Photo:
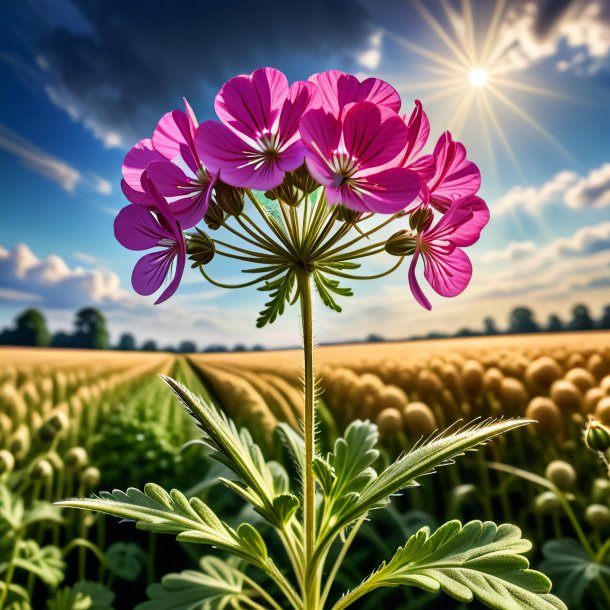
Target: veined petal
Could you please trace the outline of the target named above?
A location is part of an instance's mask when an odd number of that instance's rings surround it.
[[[179,223],[182,229],[187,229],[191,228],[200,222],[206,213],[208,209],[212,190],[216,182],[216,176],[213,176],[206,190],[190,197],[186,197],[171,203],[170,208],[172,214]]]
[[[227,127],[211,120],[202,123],[195,134],[195,143],[200,157],[208,169],[213,173],[219,173],[219,178],[225,183],[236,187],[269,190],[281,184],[283,180],[284,172],[279,168],[276,158],[265,159],[260,151],[253,148],[240,139],[236,134]]]
[[[151,207],[153,204],[149,195],[141,190],[136,190],[130,187],[123,178],[121,181],[121,189],[126,198],[132,203],[135,203],[149,207]]]
[[[122,209],[117,216],[114,222],[114,233],[117,240],[126,248],[132,250],[145,250],[157,246],[160,240],[173,237],[171,233],[161,226],[149,209],[139,204],[130,204]]]
[[[472,275],[472,265],[470,260],[462,249],[455,247],[437,249],[428,247],[423,255],[424,259],[424,276],[433,289],[440,295],[446,297],[453,297],[459,295],[467,287]]]
[[[165,114],[159,121],[153,134],[152,141],[154,148],[163,156],[170,161],[181,154],[181,145],[188,144],[190,133],[189,121],[185,113],[179,110],[174,110]]]
[[[132,286],[137,293],[143,296],[148,296],[154,293],[160,288],[168,274],[175,256],[175,253],[169,248],[165,248],[147,254],[140,258],[134,267],[132,274]]]
[[[283,172],[289,172],[293,171],[302,165],[304,161],[306,152],[306,148],[301,140],[297,140],[287,148],[281,151],[277,159],[277,167]]]
[[[281,109],[278,128],[278,132],[282,146],[290,143],[295,136],[298,137],[299,125],[301,119],[305,112],[313,108],[321,106],[321,97],[319,91],[316,86],[312,83],[304,81],[297,81],[290,86],[289,93]]]
[[[338,148],[341,137],[341,123],[339,119],[324,110],[319,108],[307,112],[303,117],[300,124],[300,130],[302,141],[307,150],[306,161],[309,171],[316,180],[322,184],[331,184],[334,173],[328,164],[333,151]]]
[[[487,205],[481,198],[475,196],[455,202],[432,229],[426,233],[426,241],[445,240],[457,246],[470,246],[478,240],[481,232],[488,222],[490,217]]]
[[[408,274],[409,285],[412,293],[417,302],[423,307],[428,310],[432,309],[431,304],[423,292],[416,277],[416,267],[420,252],[417,248],[410,262]]]
[[[184,172],[176,165],[169,161],[156,161],[149,164],[147,171],[149,177],[155,185],[161,195],[168,197],[180,196],[193,190],[191,182]]]
[[[128,185],[135,191],[142,191],[141,182],[141,175],[150,162],[166,160],[164,156],[154,149],[152,140],[148,139],[143,139],[136,144],[126,155],[124,159],[122,169],[123,177]]]
[[[414,172],[405,168],[392,168],[362,177],[355,177],[334,191],[340,194],[335,195],[332,188],[326,187],[326,194],[329,202],[334,203],[340,202],[349,208],[358,211],[370,211],[383,214],[392,214],[404,209],[413,201],[419,192],[420,182],[418,175]]]
[[[397,113],[400,109],[401,105],[401,101],[399,93],[387,82],[377,78],[372,77],[365,80],[361,83],[356,101],[368,101],[388,108]]]
[[[378,167],[389,163],[398,156],[405,146],[407,131],[406,126],[400,117],[394,113],[383,112],[380,108],[371,102],[361,102],[355,104],[347,110],[343,124],[343,139],[347,152],[356,159],[360,167]]]
[[[160,304],[172,296],[176,291],[182,278],[184,271],[186,259],[186,246],[183,237],[182,240],[178,245],[178,249],[176,255],[176,267],[173,278],[167,287],[157,299],[154,304]]]
[[[225,125],[251,139],[255,139],[266,131],[270,131],[289,92],[288,81],[284,73],[272,68],[263,68],[254,71],[250,76],[243,75],[232,78],[225,83],[216,97],[215,104],[215,109],[218,116]]]
[[[407,124],[408,135],[407,136],[407,145],[403,153],[401,165],[405,166],[410,165],[415,162],[416,157],[426,144],[430,130],[430,125],[427,115],[424,111],[421,102],[415,99],[415,107],[408,121],[406,119],[406,114],[403,118]]]

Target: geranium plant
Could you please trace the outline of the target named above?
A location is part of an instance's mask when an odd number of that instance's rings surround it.
[[[154,250],[138,260],[132,275],[134,289],[141,295],[154,294],[169,279],[157,302],[166,301],[177,289],[188,257],[209,283],[225,288],[256,287],[269,295],[256,324],[260,327],[273,322],[289,304],[300,304],[303,341],[304,403],[302,431],[281,424],[279,430],[300,471],[295,482],[279,464],[266,460],[247,429],[240,429],[213,405],[204,402],[174,380],[163,378],[198,424],[213,457],[233,473],[223,483],[250,504],[272,526],[285,552],[272,558],[264,538],[250,522],[233,529],[200,500],[150,484],[141,490],[102,492],[94,498],[65,500],[61,505],[99,511],[136,522],[138,528],[176,535],[179,540],[210,546],[240,559],[236,562],[211,556],[202,561],[201,572],[169,578],[149,590],[152,599],[141,608],[279,608],[343,610],[376,588],[406,586],[444,592],[463,603],[476,599],[493,608],[550,610],[566,607],[550,593],[551,583],[543,574],[529,569],[524,553],[531,547],[515,525],[450,521],[434,532],[422,528],[354,589],[332,600],[332,586],[358,530],[371,511],[383,508],[398,491],[420,484],[418,479],[499,435],[531,422],[527,420],[478,421],[431,435],[386,468],[378,471],[377,429],[368,421],[353,421],[328,455],[316,451],[316,392],[312,295],[315,288],[324,305],[340,313],[340,300],[351,295],[350,282],[384,277],[411,260],[405,277],[417,302],[429,310],[431,306],[417,278],[417,264],[423,260],[423,278],[438,295],[453,297],[465,290],[473,270],[464,248],[476,242],[489,219],[488,207],[476,194],[481,183],[478,167],[466,158],[465,147],[445,132],[429,155],[423,153],[431,127],[419,101],[411,114],[400,114],[401,100],[394,87],[376,77],[363,80],[334,70],[291,84],[279,70],[265,68],[228,80],[215,98],[217,119],[198,124],[189,104],[162,117],[151,138],[138,142],[125,158],[123,190],[130,202],[119,214],[114,225],[118,241],[131,250]],[[250,281],[230,286],[210,276],[209,265],[219,256],[243,262]],[[386,271],[371,275],[358,274],[361,259],[384,253],[394,258]]]

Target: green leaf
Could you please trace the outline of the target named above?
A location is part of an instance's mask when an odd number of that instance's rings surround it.
[[[258,556],[264,560],[268,557],[268,553],[266,545],[260,533],[249,523],[242,523],[237,529],[237,534],[244,548],[251,548],[253,556]]]
[[[115,542],[106,550],[105,554],[108,570],[122,579],[132,582],[138,578],[142,572],[146,558],[146,554],[141,547],[134,543]]]
[[[352,296],[353,294],[352,289],[341,287],[338,280],[331,279],[326,276],[317,269],[315,269],[312,274],[314,283],[323,303],[328,307],[340,313],[342,309],[334,299],[333,294],[341,296]]]
[[[506,524],[498,526],[492,522],[472,521],[463,526],[459,521],[452,521],[443,525],[431,536],[428,528],[423,528],[413,535],[388,563],[383,565],[358,587],[348,594],[334,606],[336,610],[347,607],[363,595],[377,588],[405,585],[415,586],[430,592],[437,592],[441,590],[460,602],[469,602],[477,599],[487,606],[497,610],[568,610],[557,597],[550,595],[551,581],[542,573],[529,569],[529,561],[521,554],[531,549],[531,543],[521,538],[521,531],[516,526]]]
[[[217,558],[208,556],[201,559],[200,564],[201,571],[191,570],[169,574],[163,577],[160,583],[156,583],[147,588],[147,594],[151,600],[136,606],[136,610],[219,610],[231,607],[232,602],[237,602],[242,596],[244,584],[242,575],[239,571]]]
[[[281,421],[276,428],[276,432],[289,452],[300,474],[304,473],[305,455],[305,446],[303,436],[287,423]]]
[[[250,546],[244,547],[237,533],[219,520],[213,511],[198,498],[193,498],[189,502],[182,493],[174,489],[169,493],[159,486],[149,482],[145,487],[143,492],[135,488],[130,488],[125,492],[118,490],[111,492],[100,492],[99,496],[88,499],[73,499],[57,502],[58,505],[97,511],[136,522],[136,528],[164,533],[176,534],[178,540],[210,545],[218,547],[257,565],[261,564],[261,557],[253,554]]]
[[[212,450],[211,457],[225,465],[238,477],[238,481],[220,480],[226,485],[252,504],[259,513],[272,524],[281,528],[283,524],[282,517],[276,512],[273,503],[275,497],[284,493],[286,488],[277,475],[278,466],[272,466],[266,462],[259,446],[255,444],[248,430],[244,428],[238,431],[236,425],[226,415],[197,397],[176,381],[166,376],[161,376],[180,400],[188,412],[197,422],[204,435],[203,440]]]
[[[114,593],[100,583],[87,581],[77,582],[73,587],[66,587],[56,592],[55,596],[48,601],[48,610],[113,610]]]
[[[292,494],[281,494],[283,495],[276,496],[273,501],[273,505],[274,509],[279,516],[283,523],[288,523],[298,509],[300,505],[299,499]]]
[[[63,580],[64,576],[65,564],[62,559],[60,549],[52,545],[48,545],[41,548],[35,540],[26,540],[21,542],[18,556],[14,561],[15,567],[32,573],[46,584],[52,587],[56,586]],[[6,564],[0,565],[0,572],[4,572],[6,568]]]
[[[595,563],[578,542],[572,539],[561,539],[545,542],[542,551],[545,558],[540,567],[554,582],[556,586],[555,591],[566,603],[578,605],[587,589],[591,586],[595,586],[595,580],[601,578],[610,583],[610,565]]]
[[[257,289],[260,291],[265,291],[270,293],[270,300],[265,303],[265,307],[260,313],[256,323],[256,327],[260,328],[275,321],[277,317],[283,314],[285,308],[286,302],[290,302],[296,276],[294,271],[291,267],[285,274],[274,280],[265,282],[265,284]]]
[[[64,522],[61,516],[60,510],[49,503],[44,501],[37,501],[27,508],[25,507],[23,499],[19,496],[13,494],[11,490],[5,485],[0,485],[0,538],[4,538],[15,534],[36,523],[48,521],[61,524]]]

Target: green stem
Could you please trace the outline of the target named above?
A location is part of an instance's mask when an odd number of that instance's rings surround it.
[[[243,580],[246,583],[255,591],[275,610],[282,610],[281,606],[277,602],[255,581],[242,572],[236,571]]]
[[[312,588],[311,562],[314,549],[315,521],[315,486],[313,468],[313,463],[315,444],[315,418],[314,401],[315,393],[313,319],[310,272],[303,268],[298,270],[297,275],[301,306],[304,364],[304,431],[305,453],[304,492],[304,558],[305,572],[304,603],[306,610],[315,610],[312,597],[316,595]]]
[[[285,233],[275,219],[268,214],[268,213],[261,205],[250,189],[246,189],[246,194],[257,210],[262,219],[289,251],[293,251],[293,246],[290,241],[289,237]]]
[[[269,557],[267,562],[263,567],[264,571],[273,579],[282,591],[295,610],[311,610],[305,606],[292,586],[282,573]]]
[[[258,239],[267,244],[268,248],[280,256],[286,256],[286,250],[284,249],[278,244],[270,239],[250,217],[243,212],[242,215],[235,218],[242,228],[256,239]],[[247,222],[247,223],[253,227],[254,231],[249,228],[241,219],[243,217]]]
[[[268,241],[263,240],[246,226],[240,222],[240,225],[255,239],[252,239],[237,231],[226,222],[221,226],[241,239],[255,246],[268,251],[268,252],[276,254],[280,253],[277,248],[271,248]]]
[[[321,598],[320,607],[323,608],[331,589],[333,583],[341,565],[354,539],[366,517],[364,516],[359,519],[350,532],[338,556],[333,565],[333,567],[327,579]]]
[[[401,257],[396,264],[391,267],[390,269],[378,274],[367,276],[358,276],[341,272],[325,266],[320,266],[321,270],[330,275],[334,275],[340,277],[355,280],[368,280],[377,279],[388,275],[392,273],[397,269],[398,269],[404,260],[405,257]]]
[[[210,283],[216,286],[227,289],[234,289],[248,287],[260,282],[270,279],[281,273],[286,270],[284,268],[280,268],[273,271],[261,277],[256,278],[253,280],[240,284],[235,285],[225,284],[217,281],[213,279],[207,274],[202,266],[200,266],[199,269],[204,278]]]
[[[18,557],[22,534],[18,534],[15,538],[15,540],[11,556],[7,569],[6,577],[4,582],[5,584],[4,588],[0,592],[0,608],[4,608],[5,603],[8,595],[9,588],[12,582],[16,566],[15,561]]]

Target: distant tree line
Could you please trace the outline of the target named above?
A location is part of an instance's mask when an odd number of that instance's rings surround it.
[[[582,331],[610,329],[610,304],[604,307],[600,318],[596,320],[591,316],[588,306],[584,304],[575,304],[571,310],[569,319],[564,320],[557,314],[550,314],[546,322],[541,324],[537,321],[534,311],[526,306],[519,306],[512,309],[509,315],[506,330],[499,330],[493,317],[484,318],[481,329],[474,329],[467,327],[460,328],[456,333],[431,332],[427,334],[412,336],[407,339],[413,340],[460,337],[490,336],[504,334],[518,334],[544,332]],[[366,341],[382,341],[385,339],[378,335],[369,335]]]
[[[156,341],[151,339],[144,341],[139,347],[133,334],[128,332],[121,334],[117,345],[111,345],[105,316],[95,308],[88,307],[80,310],[75,314],[72,333],[61,331],[52,335],[49,331],[44,314],[39,309],[29,308],[15,317],[13,328],[6,328],[0,332],[0,345],[95,349],[115,349],[125,351],[160,351],[180,353],[194,353],[198,351],[196,343],[189,340],[183,341],[177,346],[168,345],[160,349]],[[201,350],[203,352],[231,352],[262,351],[264,346],[256,345],[249,347],[241,343],[231,347],[221,344],[211,344]]]

